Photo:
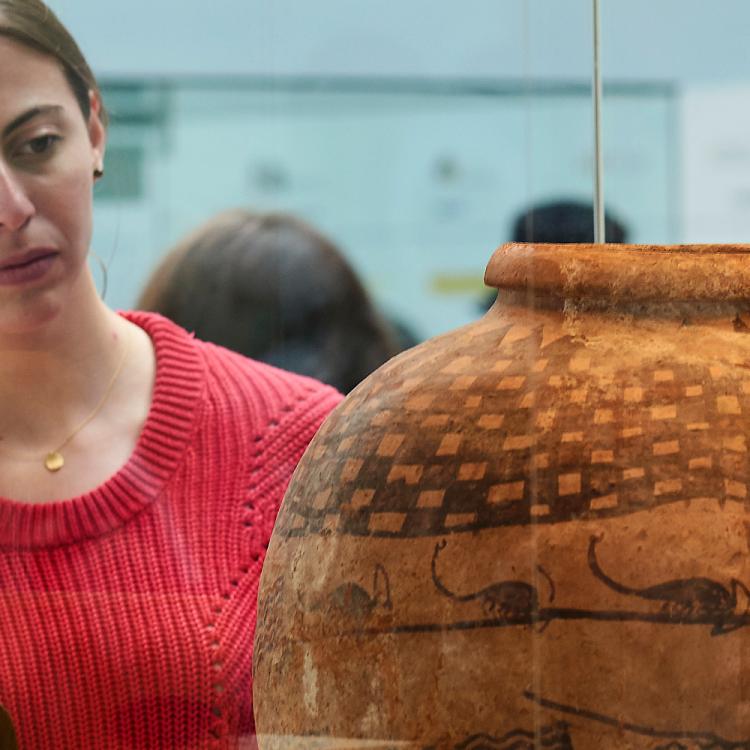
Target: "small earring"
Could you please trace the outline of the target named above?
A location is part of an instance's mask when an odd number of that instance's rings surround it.
[[[103,177],[104,173],[103,169],[99,168],[96,168],[93,173],[94,179],[97,180]]]

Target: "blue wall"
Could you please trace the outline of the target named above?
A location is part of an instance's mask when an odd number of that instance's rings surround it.
[[[194,73],[360,74],[365,75],[538,77],[564,79],[588,77],[590,69],[591,0],[393,0],[212,0],[52,0],[51,4],[76,35],[99,73],[151,75]],[[694,81],[708,78],[750,78],[750,60],[746,42],[750,28],[750,4],[745,0],[601,0],[604,75],[616,79]]]
[[[111,264],[110,303],[132,306],[142,281],[170,243],[217,210],[234,205],[287,209],[306,217],[337,239],[383,305],[429,336],[473,318],[483,266],[492,249],[506,238],[513,213],[533,200],[566,196],[590,200],[591,178],[591,0],[291,0],[52,0],[51,4],[75,34],[102,80],[171,81],[166,120],[159,127],[124,125],[111,129],[111,145],[141,150],[143,191],[137,200],[98,200],[96,248]],[[681,98],[691,86],[750,79],[750,58],[745,48],[750,12],[748,0],[601,0],[603,73],[608,83],[633,85],[631,93],[604,96],[606,201],[630,226],[633,242],[684,242],[683,195],[700,195],[682,184],[684,156],[693,147],[682,140]],[[290,99],[284,88],[294,77],[352,79],[351,97],[309,92]],[[368,83],[401,80],[417,91],[422,83],[455,84],[458,95],[389,95],[367,90]],[[493,98],[472,95],[480,82],[518,84],[518,94]],[[288,175],[286,190],[263,192],[255,176],[268,169]],[[436,165],[447,161],[455,167],[452,181],[435,180]],[[265,97],[252,90],[258,76],[271,77]],[[706,182],[700,168],[690,170],[691,185]],[[540,81],[551,88],[544,97],[529,93]],[[699,229],[711,233],[712,214]],[[195,90],[201,79],[210,86]]]

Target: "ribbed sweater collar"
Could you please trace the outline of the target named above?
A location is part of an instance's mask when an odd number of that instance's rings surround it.
[[[112,477],[93,491],[75,498],[47,503],[26,503],[0,498],[0,547],[24,548],[60,546],[109,533],[126,523],[159,497],[176,470],[193,434],[205,381],[203,361],[192,338],[183,330],[164,318],[150,313],[130,312],[122,315],[144,329],[152,339],[156,355],[156,374],[152,404],[143,429],[129,461]]]

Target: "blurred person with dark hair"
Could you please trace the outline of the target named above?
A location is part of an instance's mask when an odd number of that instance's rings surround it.
[[[594,211],[591,205],[577,201],[559,200],[535,205],[517,215],[513,222],[511,242],[562,243],[594,243]],[[623,223],[606,211],[605,216],[605,241],[609,243],[626,243],[628,239],[628,230]],[[481,299],[479,309],[484,312],[490,308],[497,298],[497,291],[493,290]]]
[[[170,250],[147,283],[138,304],[140,309],[161,313],[201,339],[216,343],[258,360],[315,378],[347,393],[399,350],[395,333],[377,313],[358,277],[334,244],[313,227],[290,215],[235,209],[218,214]]]
[[[581,202],[561,200],[536,205],[518,215],[513,224],[511,241],[518,242],[559,243],[594,243],[594,212],[592,206]],[[609,243],[627,243],[627,228],[618,220],[606,211],[605,216],[605,241]]]

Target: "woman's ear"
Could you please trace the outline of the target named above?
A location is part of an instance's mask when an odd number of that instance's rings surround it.
[[[106,129],[101,118],[101,111],[102,107],[100,95],[95,90],[89,90],[89,100],[90,110],[88,122],[88,128],[89,138],[92,148],[93,159],[92,172],[103,173],[104,156],[106,147]]]

